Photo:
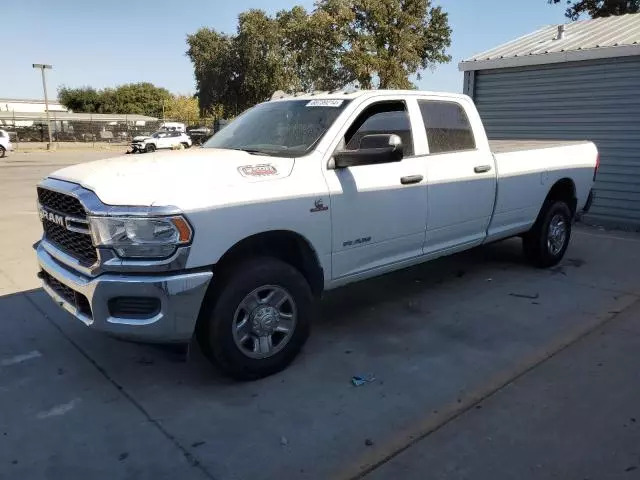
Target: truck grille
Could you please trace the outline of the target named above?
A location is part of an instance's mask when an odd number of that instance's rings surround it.
[[[38,187],[37,191],[39,202],[42,206],[62,214],[82,219],[86,219],[86,211],[78,199],[74,197],[57,192]]]
[[[50,242],[65,253],[73,257],[79,261],[81,265],[88,267],[95,264],[98,259],[97,251],[93,245],[90,234],[71,231],[64,227],[43,217],[42,222],[46,240]],[[43,207],[66,216],[72,217],[83,220],[87,217],[85,209],[77,198],[57,192],[38,187],[37,191],[39,202]]]
[[[73,305],[83,314],[91,318],[92,315],[89,301],[86,297],[60,282],[45,271],[41,271],[40,276],[45,284],[54,291],[67,302]]]
[[[96,263],[98,259],[96,250],[89,235],[70,231],[63,227],[46,219],[42,220],[46,239],[52,243],[61,250],[75,258],[84,266],[88,267]]]

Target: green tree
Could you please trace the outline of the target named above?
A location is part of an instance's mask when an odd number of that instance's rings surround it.
[[[286,89],[290,80],[287,74],[287,65],[285,61],[280,29],[276,20],[268,16],[262,10],[250,10],[240,14],[237,34],[234,40],[234,58],[237,71],[238,109],[243,110],[268,98],[275,90]]]
[[[441,7],[431,7],[431,0],[322,0],[317,5],[320,10],[326,11],[333,20],[333,25],[342,30],[345,48],[340,57],[341,63],[353,76],[362,88],[414,88],[409,76],[416,75],[419,80],[421,70],[434,67],[438,64],[449,62],[452,58],[445,53],[451,42],[451,29],[448,23],[448,16]]]
[[[58,91],[58,98],[61,103],[74,112],[85,113],[141,114],[160,118],[162,114],[163,103],[172,98],[170,92],[163,88],[157,87],[150,83],[123,84],[115,88],[108,88],[101,90],[96,90],[90,87],[73,88],[61,87]]]
[[[138,114],[151,116],[160,118],[162,115],[163,103],[169,101],[172,97],[171,93],[164,88],[154,86],[152,83],[141,83],[127,84],[116,87],[112,93],[114,105],[112,113],[121,113]]]
[[[176,95],[165,101],[164,116],[167,119],[188,122],[194,122],[199,120],[200,115],[198,101],[195,97],[192,96]]]
[[[250,10],[240,15],[236,35],[227,35],[205,27],[187,37],[188,55],[193,62],[201,112],[207,111],[214,105],[221,105],[226,113],[235,114],[267,98],[279,89],[288,92],[338,89],[354,82],[364,88],[413,88],[410,78],[414,75],[419,79],[422,70],[451,60],[446,53],[451,34],[447,14],[439,7],[431,7],[431,0],[318,0],[314,11],[310,13],[300,6],[278,12],[274,18],[259,10]]]
[[[340,57],[343,52],[344,32],[336,27],[345,11],[331,11],[318,9],[310,15],[303,7],[297,6],[289,11],[284,10],[277,13],[277,19],[283,44],[283,57],[288,74],[289,82],[287,90],[292,91],[310,91],[333,90],[345,86],[354,80],[352,73],[347,70],[342,63]]]
[[[61,86],[58,91],[58,98],[61,103],[70,110],[74,112],[85,113],[94,113],[98,112],[101,104],[101,94],[93,88],[89,87],[70,88],[65,86]]]
[[[565,13],[566,17],[572,20],[577,20],[583,14],[588,14],[591,18],[595,18],[622,15],[630,13],[636,13],[640,12],[640,0],[582,0],[578,1],[566,0],[547,0],[549,4],[566,3],[568,7]]]
[[[208,28],[201,28],[194,34],[187,36],[187,43],[189,47],[187,53],[193,64],[196,83],[196,90],[201,113],[205,114],[213,105],[223,104],[226,110],[237,105],[239,92],[238,90],[239,78],[238,70],[235,65],[234,44],[232,37]]]

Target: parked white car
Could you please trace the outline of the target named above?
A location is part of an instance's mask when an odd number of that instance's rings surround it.
[[[326,290],[506,238],[521,236],[526,258],[538,268],[558,264],[568,248],[574,217],[588,208],[598,163],[597,149],[591,142],[489,141],[472,100],[464,95],[383,90],[283,98],[261,104],[243,113],[199,149],[172,155],[158,155],[133,162],[118,158],[84,163],[57,171],[41,182],[37,190],[44,235],[36,250],[46,293],[90,328],[144,341],[187,342],[195,335],[206,355],[225,373],[239,379],[255,379],[284,369],[297,355],[307,339],[319,296]]]
[[[0,129],[0,158],[3,158],[6,154],[8,152],[13,150],[13,146],[10,140],[9,134],[7,131]]]
[[[140,136],[134,137],[131,145],[132,153],[146,153],[161,149],[174,149],[182,144],[182,147],[187,148],[192,147],[192,139],[185,133],[177,131],[159,131],[149,136]]]

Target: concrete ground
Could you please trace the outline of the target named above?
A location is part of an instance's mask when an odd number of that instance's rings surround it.
[[[254,383],[236,384],[217,375],[195,348],[187,361],[179,352],[118,341],[89,330],[56,307],[40,289],[31,244],[40,237],[33,186],[41,176],[66,164],[114,154],[108,151],[16,154],[0,162],[0,233],[0,407],[0,478],[185,479],[373,478],[512,479],[546,478],[575,479],[637,478],[640,473],[640,372],[635,361],[640,343],[640,236],[577,227],[568,255],[559,267],[541,272],[523,264],[518,241],[507,241],[338,290],[325,299],[311,339],[300,358],[286,372]],[[350,384],[352,375],[371,375],[376,379],[358,388]]]

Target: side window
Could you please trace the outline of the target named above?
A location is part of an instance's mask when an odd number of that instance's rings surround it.
[[[425,125],[430,153],[434,154],[454,152],[458,151],[476,149],[474,135],[468,118],[462,106],[454,102],[432,101],[419,100],[419,106]]]
[[[412,156],[414,153],[414,147],[410,121],[406,107],[404,102],[393,101],[391,102],[383,102],[377,103],[366,108],[358,117],[351,126],[345,135],[344,141],[347,150],[354,150],[360,148],[360,142],[364,136],[374,134],[396,134],[401,138],[403,143],[405,156]]]

